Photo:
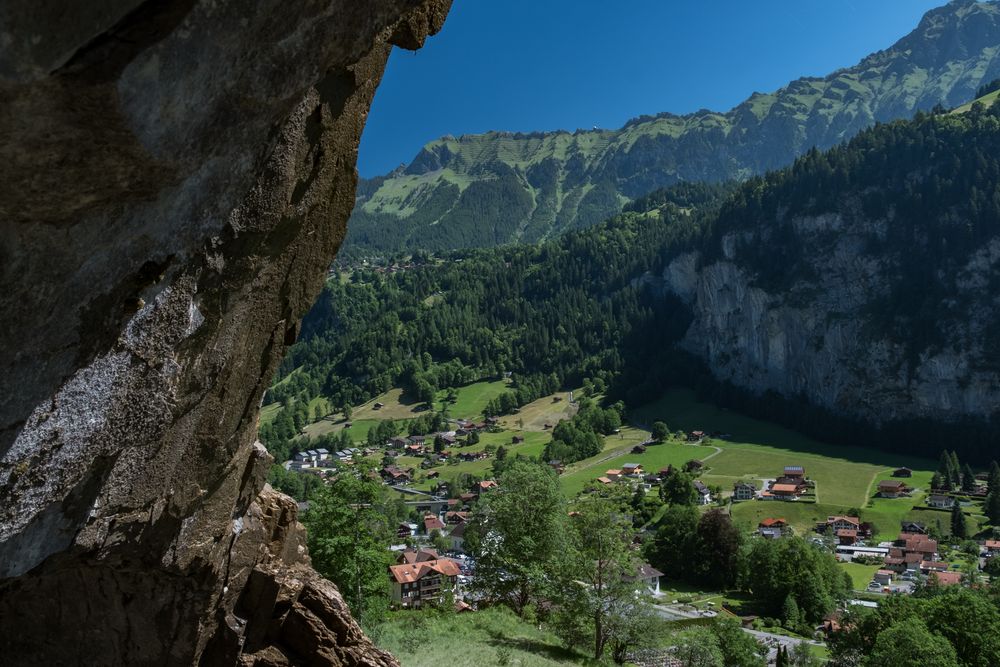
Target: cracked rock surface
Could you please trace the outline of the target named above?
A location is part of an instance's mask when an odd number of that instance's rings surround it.
[[[443,25],[451,0],[309,0],[96,0],[87,3],[11,0],[0,6],[0,308],[0,648],[5,664],[206,665],[395,665],[362,634],[334,587],[311,570],[294,502],[263,484],[271,458],[255,440],[260,399],[338,249],[355,199],[357,145],[392,45],[415,50]]]

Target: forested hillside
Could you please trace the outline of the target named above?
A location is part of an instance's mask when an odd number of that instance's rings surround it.
[[[715,401],[759,413],[829,439],[935,454],[943,437],[972,460],[986,459],[996,433],[988,421],[1000,405],[1000,362],[992,342],[1000,328],[1000,306],[995,302],[1000,272],[1000,107],[979,104],[964,113],[939,112],[872,128],[844,146],[824,153],[810,152],[791,167],[734,187],[683,185],[644,197],[605,223],[544,243],[449,253],[420,260],[395,273],[362,268],[331,282],[304,324],[303,337],[285,361],[269,400],[325,395],[335,405],[357,404],[393,386],[402,386],[420,401],[441,388],[512,371],[517,405],[557,388],[588,384],[633,407],[673,384],[693,386]]]
[[[801,78],[772,93],[756,94],[726,113],[703,110],[683,117],[666,113],[635,118],[620,129],[520,134],[493,132],[481,135],[442,138],[428,144],[406,168],[360,184],[342,260],[414,248],[436,250],[491,246],[513,241],[535,242],[565,231],[592,225],[619,211],[624,203],[659,188],[683,181],[719,181],[744,178],[789,164],[812,146],[827,149],[877,122],[910,117],[916,110],[928,110],[939,104],[952,107],[972,98],[979,86],[1000,76],[1000,7],[996,3],[958,0],[928,13],[915,30],[888,49],[869,56],[856,65],[820,78]]]

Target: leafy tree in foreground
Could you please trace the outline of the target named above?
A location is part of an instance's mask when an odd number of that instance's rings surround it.
[[[699,520],[698,510],[692,506],[668,507],[656,525],[656,531],[652,540],[646,542],[645,556],[649,562],[662,571],[671,573],[672,577],[682,580],[687,580],[694,575],[697,559],[693,558],[696,547],[695,537]]]
[[[924,667],[931,665],[938,667],[960,667],[954,648],[941,634],[932,633],[920,618],[911,617],[894,624],[879,634],[871,653],[864,659],[864,667],[882,667],[889,665],[896,667]]]
[[[565,503],[555,474],[549,467],[515,459],[504,471],[498,480],[498,487],[483,496],[477,503],[466,532],[467,547],[477,558],[475,583],[481,592],[491,599],[508,605],[519,615],[542,595],[550,584],[555,562],[564,552],[564,535]]]
[[[660,491],[659,491],[661,499],[666,503],[672,506],[677,505],[684,505],[691,506],[696,504],[698,499],[698,494],[693,483],[693,478],[690,474],[677,470],[676,469],[661,482]]]
[[[699,627],[679,633],[675,638],[676,646],[675,657],[686,667],[725,667],[724,656],[717,637],[709,628]]]
[[[645,616],[645,603],[636,593],[636,584],[625,579],[634,574],[635,564],[629,549],[635,531],[621,511],[621,503],[611,499],[593,497],[579,504],[569,522],[567,548],[559,564],[559,589],[557,597],[559,608],[556,614],[556,629],[570,645],[581,642],[581,633],[590,640],[595,660],[602,657],[609,642],[617,645],[617,652],[623,654],[638,637],[637,629],[631,622],[632,617]]]
[[[310,508],[304,518],[308,531],[308,547],[314,568],[336,584],[352,612],[368,628],[374,628],[384,616],[388,601],[387,567],[389,563],[389,553],[386,548],[389,537],[389,529],[386,512],[380,510],[382,489],[380,484],[361,474],[361,476],[344,475],[312,496]]]

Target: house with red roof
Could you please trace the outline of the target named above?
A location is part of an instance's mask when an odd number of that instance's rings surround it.
[[[781,538],[788,526],[786,519],[782,518],[765,518],[759,522],[758,529],[758,533],[763,537],[773,539]]]
[[[450,559],[440,557],[440,559],[420,561],[389,566],[389,571],[393,602],[404,607],[418,607],[439,601],[444,593],[455,588],[460,569],[457,563]]]
[[[430,514],[424,516],[423,523],[425,534],[431,534],[432,531],[436,530],[440,531],[445,528],[445,524],[437,516]]]

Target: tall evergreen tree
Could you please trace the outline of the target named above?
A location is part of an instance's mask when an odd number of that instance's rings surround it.
[[[952,536],[959,539],[963,539],[967,537],[967,532],[965,518],[964,514],[960,505],[957,502],[953,505],[951,519],[951,528]]]
[[[975,491],[977,487],[975,476],[975,474],[967,462],[962,469],[962,492],[971,493]]]
[[[1000,490],[1000,465],[995,460],[991,462],[989,471],[988,484],[988,491],[992,492],[996,490]]]
[[[953,488],[959,488],[962,482],[961,475],[961,466],[956,452],[952,451],[950,454],[950,480]]]

